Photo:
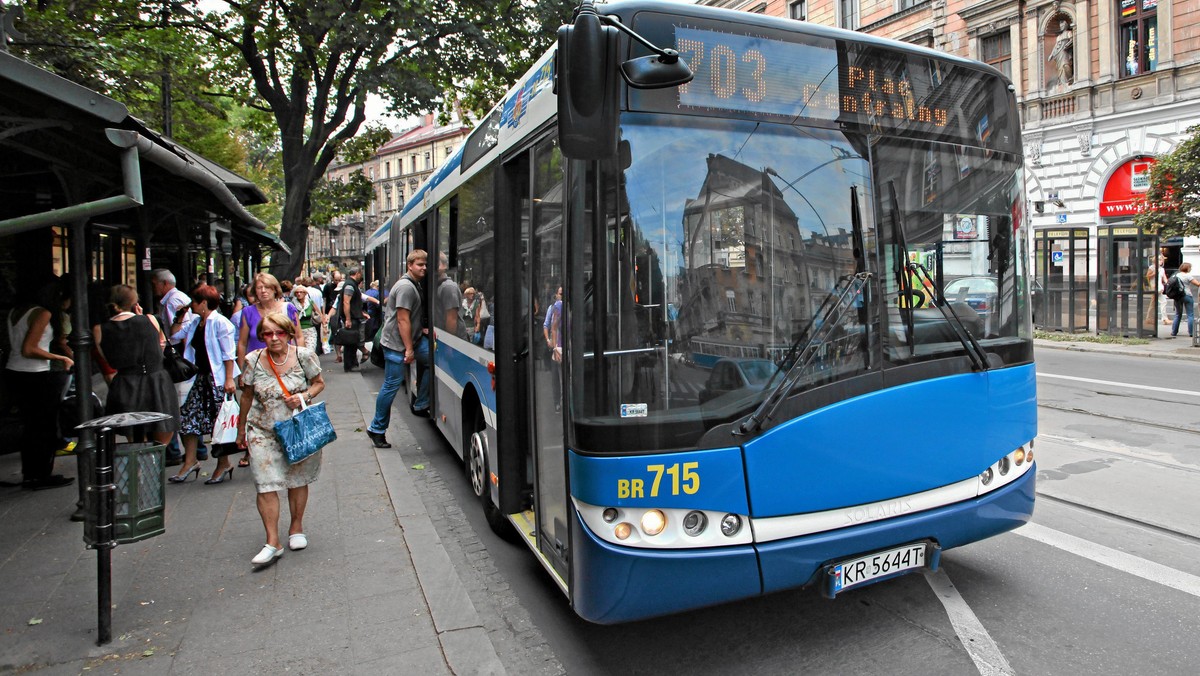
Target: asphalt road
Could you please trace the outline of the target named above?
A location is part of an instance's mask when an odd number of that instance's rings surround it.
[[[1037,448],[1039,501],[1033,523],[1015,532],[944,553],[942,573],[910,576],[852,591],[831,602],[806,589],[663,618],[618,626],[595,626],[579,619],[524,546],[507,543],[491,533],[462,476],[462,465],[429,424],[405,416],[493,565],[499,592],[521,604],[532,625],[526,640],[545,642],[553,652],[553,665],[570,674],[654,673],[757,674],[1057,674],[1200,673],[1200,417],[1200,364],[1046,350],[1038,352],[1040,427]],[[516,674],[523,665],[506,665]],[[439,533],[445,539],[462,533]]]

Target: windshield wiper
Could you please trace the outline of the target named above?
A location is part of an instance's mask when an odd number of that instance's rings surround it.
[[[779,364],[776,375],[783,373],[783,379],[757,409],[736,430],[736,434],[750,434],[760,429],[764,422],[773,415],[778,406],[797,383],[808,365],[815,357],[819,348],[838,325],[847,308],[858,298],[870,279],[870,273],[865,271],[841,277],[832,293],[826,297],[812,321],[799,335]],[[790,363],[792,365],[783,371],[783,365]],[[803,342],[804,336],[809,336],[807,342]]]
[[[895,258],[895,265],[894,270],[899,291],[898,295],[900,299],[908,299],[910,312],[904,312],[902,306],[901,315],[906,333],[906,341],[910,348],[911,357],[916,355],[914,318],[911,311],[915,294],[906,270],[906,266],[908,259],[908,252],[905,232],[900,214],[900,208],[894,180],[889,180],[888,185],[890,196],[891,218],[894,245],[900,248],[899,254]]]
[[[911,262],[907,266],[908,270],[914,274],[926,289],[937,292],[932,302],[940,311],[966,351],[976,370],[985,371],[989,369],[986,353],[982,347],[945,300],[944,291],[935,285],[928,271],[921,263]]]
[[[901,250],[896,259],[896,274],[900,297],[909,299],[909,308],[901,308],[901,314],[906,328],[906,336],[912,356],[916,354],[913,300],[920,294],[936,291],[935,297],[931,300],[940,311],[964,348],[977,371],[988,371],[987,354],[954,311],[947,306],[943,290],[935,285],[928,271],[922,264],[909,261],[905,230],[894,182],[889,179],[890,202],[895,241]],[[910,272],[914,274],[924,289],[918,292],[914,289]]]

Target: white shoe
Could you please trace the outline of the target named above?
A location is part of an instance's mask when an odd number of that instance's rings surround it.
[[[273,547],[268,544],[250,561],[254,565],[262,565],[270,563],[279,558],[283,555],[284,551],[282,547],[278,548]]]
[[[305,534],[294,534],[289,536],[288,545],[289,549],[294,550],[303,550],[309,545]]]

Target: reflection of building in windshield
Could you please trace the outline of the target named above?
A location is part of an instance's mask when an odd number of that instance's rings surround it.
[[[779,358],[808,323],[839,277],[854,270],[850,234],[842,228],[830,234],[814,209],[801,219],[766,170],[756,169],[722,155],[708,155],[706,177],[697,196],[685,203],[684,221],[685,242],[678,281],[680,298],[686,299],[678,314],[680,336],[687,338],[696,363],[709,367],[721,356]]]

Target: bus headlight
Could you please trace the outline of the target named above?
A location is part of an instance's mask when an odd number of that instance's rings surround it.
[[[721,530],[724,535],[728,537],[732,537],[736,535],[740,532],[742,525],[742,520],[738,515],[730,513],[722,517],[721,526]]]
[[[685,533],[690,536],[695,537],[702,533],[706,527],[707,523],[707,518],[702,511],[691,511],[685,515],[682,521],[682,525]]]
[[[1011,466],[1011,462],[1008,456],[1005,456],[999,459],[998,466],[999,474],[1003,476],[1007,475],[1009,470]]]
[[[617,525],[614,529],[614,535],[619,540],[624,540],[628,538],[632,531],[632,527],[628,522],[624,522]]]
[[[990,484],[992,480],[994,475],[993,471],[991,467],[988,467],[980,476],[981,483],[986,486]]]
[[[1025,462],[1026,458],[1026,453],[1024,447],[1017,449],[1014,453],[1014,461],[1016,466],[1019,467]]]
[[[648,535],[653,536],[657,535],[663,531],[667,523],[666,517],[663,512],[657,509],[653,509],[644,513],[641,519],[641,530]]]
[[[605,509],[602,514],[603,520],[607,523],[611,523],[617,519],[618,513],[616,509],[611,507]]]

